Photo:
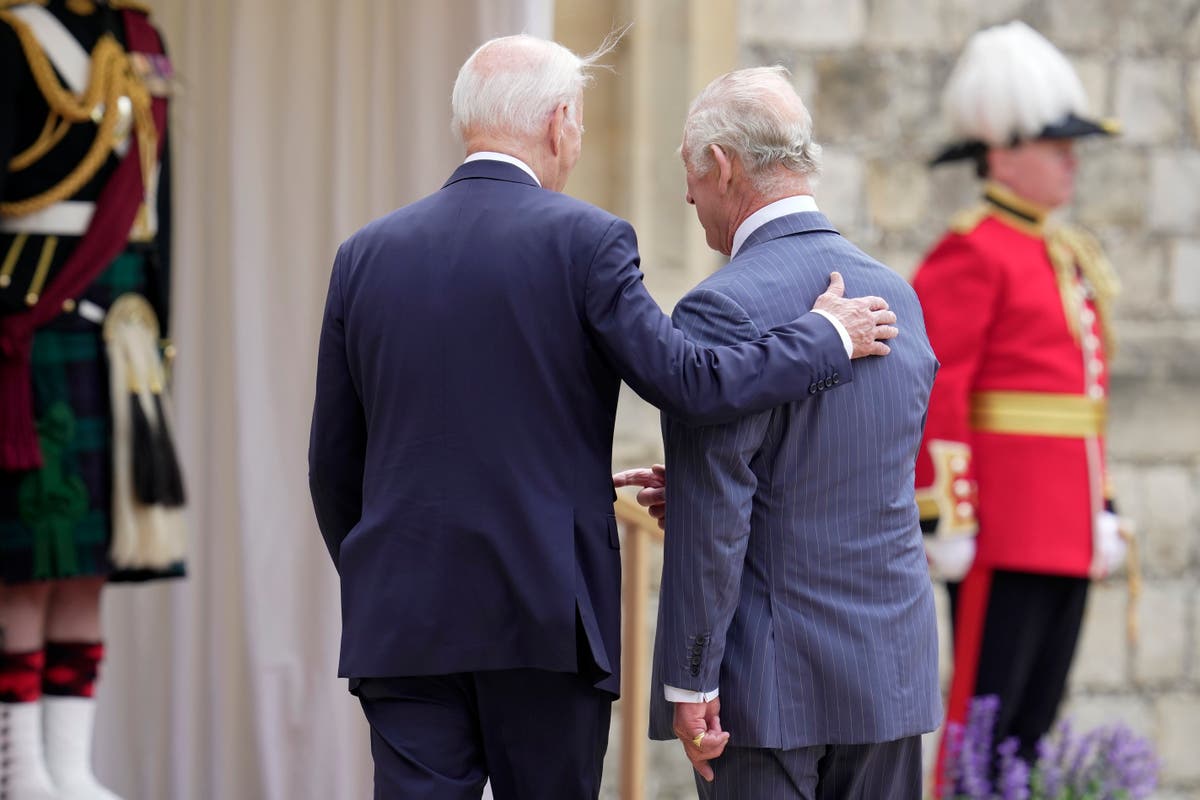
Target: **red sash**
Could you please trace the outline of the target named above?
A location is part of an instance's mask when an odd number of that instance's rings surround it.
[[[34,332],[60,314],[63,302],[82,294],[127,246],[129,234],[144,196],[144,184],[136,139],[104,187],[97,201],[94,215],[87,230],[35,307],[26,312],[0,318],[0,469],[25,470],[40,467],[42,462],[33,407],[31,356]],[[163,49],[159,36],[145,15],[131,10],[122,10],[128,51],[161,54]],[[159,154],[166,136],[167,106],[165,98],[155,97],[152,102],[152,113],[158,133]]]

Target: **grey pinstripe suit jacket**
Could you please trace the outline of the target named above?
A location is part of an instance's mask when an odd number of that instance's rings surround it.
[[[668,515],[651,699],[651,737],[671,739],[672,706],[663,698],[663,684],[694,690],[720,689],[722,725],[735,746],[786,749],[816,745],[885,742],[935,729],[941,718],[934,605],[913,493],[914,464],[937,363],[926,336],[918,299],[904,280],[841,237],[822,214],[812,212],[779,218],[754,231],[732,262],[699,285],[679,302],[672,319],[695,341],[713,345],[746,340],[809,309],[835,269],[843,274],[850,294],[884,296],[899,317],[901,330],[889,356],[855,361],[853,383],[843,386],[834,374],[807,399],[725,425],[693,429],[665,417]]]

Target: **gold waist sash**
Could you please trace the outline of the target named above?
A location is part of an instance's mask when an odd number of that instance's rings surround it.
[[[993,433],[1035,435],[1080,438],[1102,436],[1105,428],[1107,409],[1107,402],[1082,395],[1028,392],[992,391],[974,393],[971,398],[971,428],[977,431]]]

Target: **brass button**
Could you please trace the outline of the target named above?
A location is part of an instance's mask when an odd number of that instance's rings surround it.
[[[69,314],[74,312],[76,308],[76,302],[72,299],[69,298],[63,301],[62,308],[63,312]]]

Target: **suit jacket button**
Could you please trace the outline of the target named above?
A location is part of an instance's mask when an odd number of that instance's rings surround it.
[[[824,379],[817,381],[817,387],[820,392],[826,389],[826,381]]]
[[[809,385],[809,394],[812,395],[816,394],[818,390],[817,382],[815,382]]]
[[[693,677],[698,676],[700,671],[698,666],[693,666],[690,671],[690,672]]]
[[[840,382],[840,376],[838,372],[834,372],[832,376],[831,381],[832,385],[838,385]]]

